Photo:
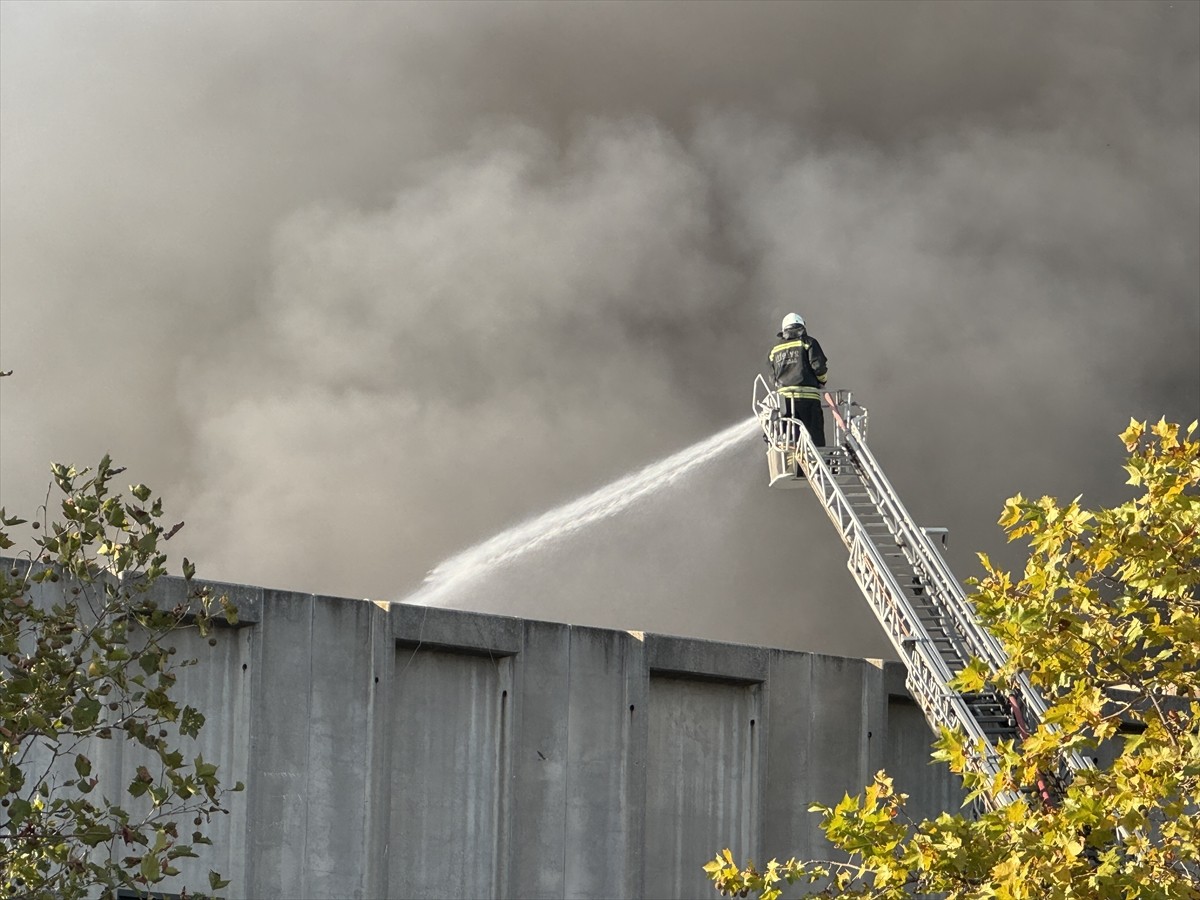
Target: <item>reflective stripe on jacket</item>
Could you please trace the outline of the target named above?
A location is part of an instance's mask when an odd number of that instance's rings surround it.
[[[782,397],[798,399],[803,399],[820,400],[821,396],[821,389],[817,387],[803,386],[782,386],[778,388],[778,394]]]

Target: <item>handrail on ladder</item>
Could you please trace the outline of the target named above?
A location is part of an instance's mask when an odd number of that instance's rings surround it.
[[[840,434],[845,433],[843,443],[870,472],[872,479],[882,486],[884,501],[895,505],[899,520],[912,526],[905,529],[904,539],[921,558],[918,568],[924,567],[931,578],[931,587],[965,638],[972,653],[983,661],[994,671],[1007,662],[1007,655],[999,641],[979,623],[976,612],[943,555],[936,547],[927,531],[911,525],[911,517],[899,507],[899,499],[865,441],[865,435],[857,435],[840,413],[838,398],[826,391],[825,400],[829,403]],[[1029,731],[1043,721],[1047,708],[1045,700],[1023,672],[1013,684],[1014,711],[1021,729]],[[1094,768],[1092,761],[1075,750],[1063,759],[1071,773]],[[837,392],[846,396],[844,402],[847,406],[853,401],[849,392]]]
[[[866,444],[867,410],[855,403],[850,391],[826,391],[822,396],[835,422],[834,448],[820,453],[799,421],[783,416],[778,395],[759,374],[754,385],[754,407],[771,452],[787,452],[794,458],[849,550],[848,567],[907,669],[906,683],[932,725],[962,729],[980,751],[971,764],[984,775],[995,775],[1000,768],[995,748],[961,695],[947,687],[953,673],[941,653],[932,650],[933,640],[844,492],[828,463],[838,456],[838,465],[854,467],[875,513],[882,517],[922,591],[954,627],[950,630],[940,625],[944,650],[957,666],[976,656],[994,671],[1008,659],[1000,642],[983,628],[974,609],[928,530],[916,525]],[[1020,732],[1026,734],[1043,720],[1047,705],[1026,675],[1017,677],[1009,702]],[[1063,760],[1071,773],[1092,767],[1092,761],[1074,751]],[[1015,801],[1019,795],[1009,790],[996,797],[1001,805]]]
[[[906,684],[935,730],[940,727],[962,729],[978,749],[972,765],[987,777],[999,772],[998,755],[961,695],[947,687],[952,675],[921,620],[905,599],[905,594],[856,512],[805,428],[797,420],[782,416],[779,399],[760,374],[755,383],[754,408],[771,450],[787,449],[795,455],[812,490],[816,493],[849,552],[848,568],[907,669]],[[857,418],[865,419],[865,415],[850,417],[848,407],[843,416],[836,403],[830,403],[839,424],[838,443],[854,432],[853,420]],[[1013,802],[1017,794],[1004,793],[1003,802]],[[853,400],[847,393],[847,407]]]

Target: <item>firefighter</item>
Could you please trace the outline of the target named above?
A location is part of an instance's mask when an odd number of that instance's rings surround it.
[[[784,316],[778,336],[781,340],[772,349],[769,356],[773,378],[780,399],[782,416],[796,419],[804,425],[817,448],[825,446],[824,420],[821,402],[821,390],[827,379],[827,359],[818,341],[807,333],[804,320],[800,315],[792,313]]]

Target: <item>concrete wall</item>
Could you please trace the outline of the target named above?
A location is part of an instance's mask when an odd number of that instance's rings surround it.
[[[223,779],[247,783],[216,831],[214,848],[183,874],[199,887],[209,866],[233,879],[225,896],[258,898],[715,897],[699,867],[726,845],[740,858],[824,854],[826,848],[807,805],[858,792],[879,768],[888,767],[919,812],[958,807],[959,789],[944,770],[929,765],[930,732],[902,688],[903,673],[897,664],[563,625],[438,609],[321,597],[239,586],[220,586],[240,605],[242,625],[219,630],[217,647],[185,642],[180,652],[202,659],[180,679],[181,696],[209,716],[197,750],[222,765]],[[137,763],[116,742],[104,742],[101,777],[115,771],[127,783]],[[169,581],[165,595],[182,590]]]

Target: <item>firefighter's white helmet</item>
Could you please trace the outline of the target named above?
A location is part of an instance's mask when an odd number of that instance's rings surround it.
[[[785,331],[790,328],[797,327],[801,328],[805,327],[804,319],[799,315],[794,313],[790,313],[783,318],[781,326],[781,331]]]

